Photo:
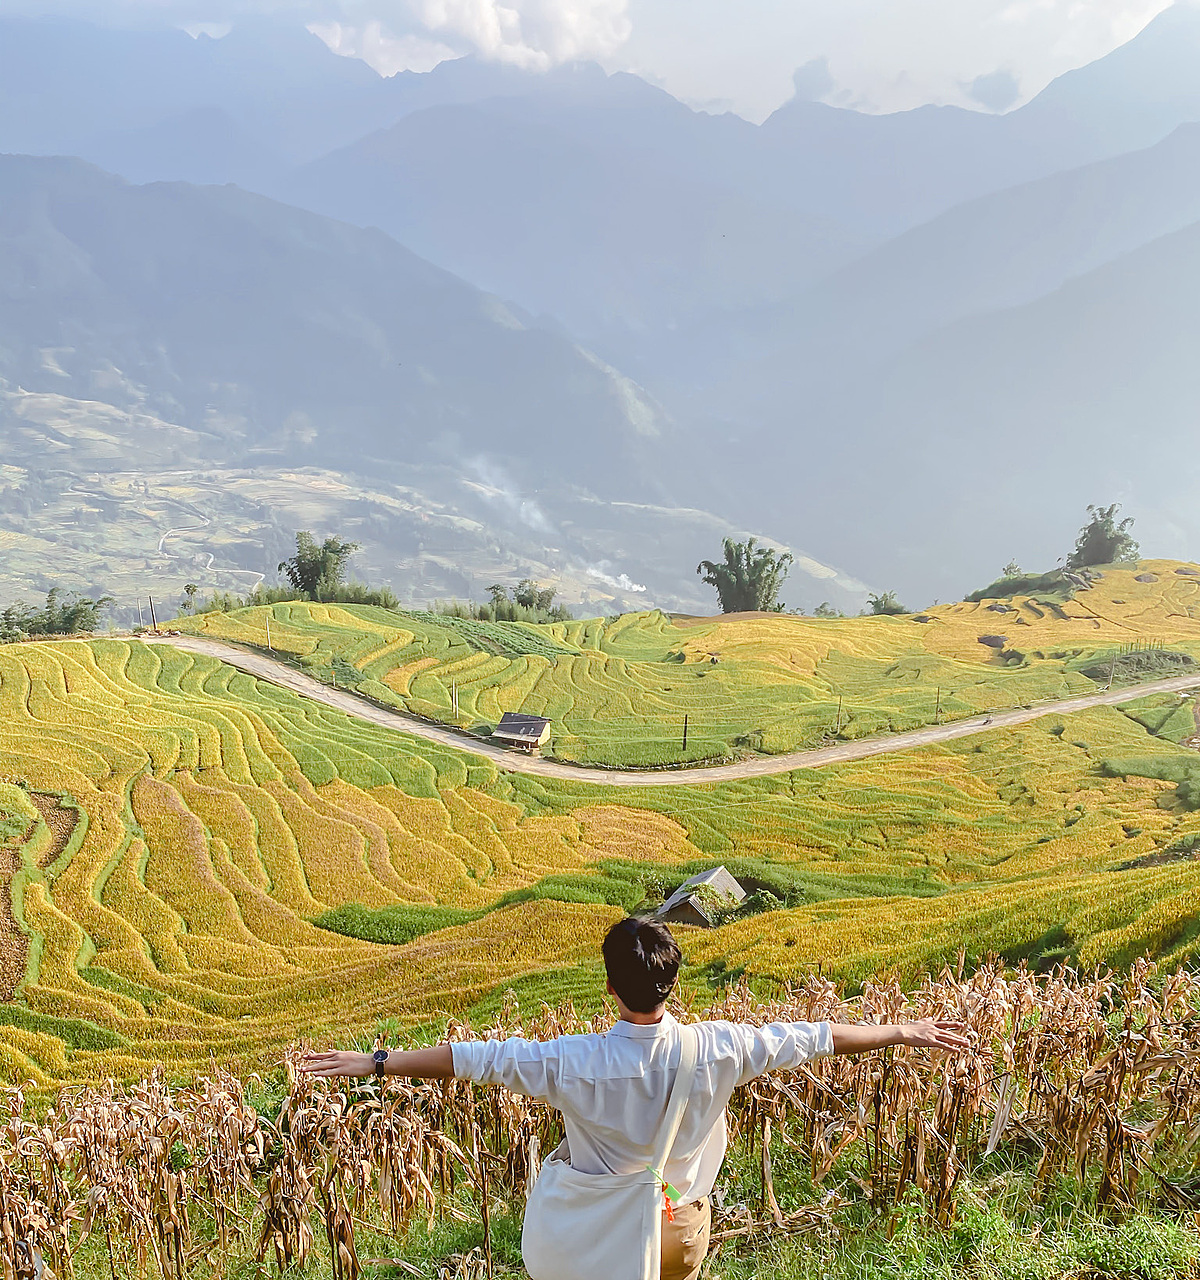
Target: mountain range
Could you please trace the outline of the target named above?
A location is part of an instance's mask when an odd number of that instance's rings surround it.
[[[597,564],[601,529],[623,556],[595,579],[651,580],[664,603],[700,606],[690,568],[722,530],[756,532],[808,554],[792,603],[862,600],[856,578],[922,603],[977,587],[1013,555],[1038,567],[1066,549],[1087,502],[1121,500],[1159,553],[1200,555],[1189,441],[1195,412],[1200,206],[1200,9],[1177,3],[1126,46],[1057,80],[1007,115],[940,107],[873,116],[797,97],[761,124],[693,110],[637,77],[574,64],[541,74],[465,58],[388,79],[279,20],[239,24],[221,40],[164,29],[134,32],[67,21],[0,19],[0,151],[0,191],[0,442],[23,439],[11,396],[46,396],[128,421],[162,423],[177,456],[196,466],[330,469],[379,484],[423,484],[465,524],[518,528],[529,564]],[[635,510],[692,530],[675,548],[678,578],[645,545]],[[85,464],[75,435],[55,453],[60,471]]]

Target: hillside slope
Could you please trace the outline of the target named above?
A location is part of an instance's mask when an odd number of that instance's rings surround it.
[[[733,117],[714,119],[691,110],[632,75],[606,76],[596,67],[579,67],[572,79],[530,94],[412,112],[399,122],[297,172],[279,188],[285,199],[361,225],[377,225],[437,263],[540,314],[544,311],[639,375],[671,366],[698,367],[705,357],[687,348],[696,333],[732,309],[785,301],[872,242],[849,224],[812,216],[797,193],[773,193],[763,181],[773,161],[763,154],[755,128]]]
[[[204,458],[229,463],[253,454],[314,463],[461,462],[480,453],[515,461],[529,477],[614,484],[638,493],[636,458],[663,425],[657,410],[632,385],[555,332],[530,327],[502,303],[423,261],[377,231],[362,231],[231,188],[199,188],[176,183],[137,187],[71,160],[0,157],[0,237],[4,262],[0,304],[0,377],[28,391],[47,391],[151,413],[199,433]]]
[[[1150,636],[1173,651],[1139,678],[1191,673],[1200,669],[1200,570],[1174,561],[1108,568],[1097,585],[1069,600],[1039,601],[1038,596],[939,606],[917,616],[825,619],[764,615],[672,620],[658,611],[548,625],[479,622],[442,615],[365,607],[294,603],[199,614],[177,622],[184,631],[266,650],[269,621],[271,656],[291,660],[310,676],[357,690],[377,703],[487,736],[505,711],[545,716],[553,723],[549,753],[561,760],[617,767],[658,766],[782,753],[959,720],[992,711],[1091,693],[1125,668],[1109,666],[1133,635]]]
[[[16,994],[4,1008],[0,1074],[19,1082],[139,1077],[160,1064],[174,1075],[222,1062],[260,1069],[294,1039],[373,1035],[382,1021],[411,1027],[469,1011],[483,996],[517,982],[532,996],[596,988],[595,948],[606,926],[647,895],[718,859],[789,903],[707,933],[681,932],[691,981],[701,986],[721,955],[769,978],[802,977],[819,963],[833,976],[918,968],[996,949],[1010,958],[1072,955],[1088,966],[1153,950],[1182,960],[1195,953],[1194,920],[1200,870],[1185,854],[1198,835],[1196,817],[1172,785],[1195,775],[1195,753],[1148,734],[1142,721],[1110,707],[927,751],[719,786],[608,790],[499,772],[492,763],[352,720],[200,657],[123,641],[35,643],[0,648],[0,830],[9,872],[0,882],[5,964]],[[356,939],[387,927],[397,943]]]
[[[1068,552],[1086,504],[1119,499],[1146,543],[1181,558],[1193,558],[1200,539],[1195,513],[1194,408],[1200,391],[1193,352],[1200,335],[1200,223],[1157,239],[1025,305],[962,318],[901,348],[873,369],[846,361],[821,382],[760,384],[748,412],[728,412],[710,425],[714,446],[727,448],[719,491],[740,496],[757,484],[760,492],[742,508],[776,520],[820,558],[836,550],[846,564],[871,563],[874,580],[887,582],[912,601],[953,598],[995,574],[1008,558],[1037,565],[1053,547]],[[763,476],[761,459],[772,457],[771,478]]]
[[[730,384],[731,405],[788,387],[798,398],[812,385],[845,379],[853,381],[922,336],[964,317],[1030,303],[1080,276],[1200,219],[1200,124],[1188,124],[1153,147],[1064,172],[970,201],[898,236],[792,298],[789,306],[742,319],[746,345],[753,334],[755,356]]]

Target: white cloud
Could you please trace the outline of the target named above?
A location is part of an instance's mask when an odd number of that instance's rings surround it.
[[[541,70],[570,60],[605,57],[615,52],[631,35],[626,0],[506,0],[411,0],[414,13],[425,29],[435,34],[466,41],[476,52],[487,58]]]
[[[356,26],[337,21],[311,23],[308,29],[318,36],[337,54],[361,58],[382,74],[388,76],[404,71],[428,72],[443,61],[458,56],[462,51],[444,43],[419,34],[412,33],[396,36],[388,34],[380,20],[371,20]]]
[[[794,70],[825,60],[837,88],[829,100],[870,110],[900,110],[931,102],[981,106],[971,95],[972,85],[1001,73],[1013,78],[1024,101],[1060,73],[1098,58],[1132,37],[1171,0],[630,0],[631,38],[609,65],[649,72],[671,93],[697,105],[724,98],[748,117],[759,120],[791,96]]]
[[[425,71],[447,58],[470,53],[489,60],[513,64],[528,70],[543,71],[567,61],[605,59],[615,54],[629,37],[628,0],[307,0],[328,12],[328,16],[311,22],[309,27],[339,53],[361,57],[385,75],[402,70]]]
[[[446,57],[469,53],[537,70],[575,59],[596,59],[610,68],[636,71],[688,102],[713,109],[729,108],[759,120],[791,96],[796,68],[805,68],[800,92],[868,110],[899,110],[930,102],[1001,108],[1028,98],[1060,73],[1101,56],[1136,34],[1170,0],[0,0],[0,14],[72,14],[108,22],[170,22],[197,31],[263,13],[302,21],[340,52],[362,57],[383,72],[427,69]]]
[[[620,592],[635,594],[645,593],[647,589],[646,585],[636,583],[624,572],[614,575],[608,572],[612,567],[609,561],[601,561],[600,564],[588,566],[586,573],[589,578]]]

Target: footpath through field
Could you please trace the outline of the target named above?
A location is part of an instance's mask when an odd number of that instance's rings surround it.
[[[619,787],[660,786],[724,782],[783,773],[796,769],[846,762],[969,736],[992,729],[1024,724],[1041,717],[1124,703],[1153,693],[1180,692],[1200,687],[1200,674],[1169,678],[1020,709],[1001,711],[901,733],[729,764],[653,770],[596,768],[529,756],[402,712],[381,708],[348,691],[333,688],[271,657],[204,637],[178,636],[151,640],[191,652],[214,657],[249,674],[366,721],[492,759],[505,770]]]

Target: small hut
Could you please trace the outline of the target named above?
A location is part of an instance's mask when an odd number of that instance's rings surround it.
[[[683,923],[712,928],[715,923],[714,905],[736,905],[746,898],[746,891],[723,865],[692,877],[683,883],[663,904],[655,914],[667,923]]]
[[[541,717],[510,712],[505,712],[491,735],[493,739],[532,753],[548,742],[550,738],[550,720]]]

